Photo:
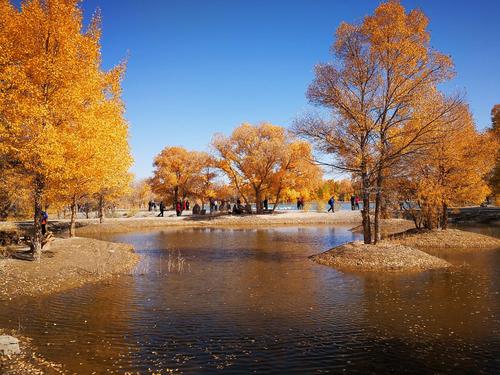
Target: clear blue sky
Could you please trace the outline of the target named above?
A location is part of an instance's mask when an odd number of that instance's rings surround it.
[[[129,54],[128,70],[123,86],[127,109],[126,116],[130,123],[131,144],[135,162],[133,170],[139,179],[150,176],[153,157],[166,145],[180,145],[189,149],[206,150],[214,132],[230,133],[239,123],[268,121],[288,127],[295,117],[309,108],[304,92],[313,77],[313,68],[316,63],[328,60],[334,32],[341,21],[358,21],[373,11],[380,2],[369,0],[305,0],[297,1],[275,0],[158,0],[154,1],[120,0],[84,0],[82,5],[87,19],[96,7],[101,7],[103,18],[103,35],[102,39],[104,66],[108,68]],[[465,91],[479,128],[489,126],[491,106],[500,102],[500,56],[498,19],[500,0],[439,0],[403,0],[406,9],[418,7],[430,17],[431,45],[452,56],[456,65],[457,77],[445,89]]]

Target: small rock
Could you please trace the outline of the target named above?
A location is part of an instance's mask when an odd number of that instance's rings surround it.
[[[0,354],[5,355],[19,354],[20,352],[19,341],[17,338],[10,336],[6,335],[2,335],[1,337],[0,335]]]

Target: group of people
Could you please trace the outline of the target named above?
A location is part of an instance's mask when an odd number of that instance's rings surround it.
[[[352,195],[350,199],[351,205],[351,210],[359,210],[360,208],[359,204],[360,200],[361,199],[357,196]]]
[[[351,205],[351,209],[354,210],[359,210],[360,208],[360,204],[359,206],[360,200],[361,199],[357,196],[352,195],[350,199]],[[335,211],[335,197],[333,196],[332,195],[328,201],[328,203],[329,207],[327,212],[330,212],[330,210],[333,214]]]
[[[246,206],[242,205],[241,201],[239,197],[233,205],[230,201],[223,200],[219,201],[213,198],[209,198],[209,210],[210,214],[218,211],[221,212],[231,212],[234,214],[241,214],[246,211],[249,211],[248,203]],[[177,216],[181,216],[183,211],[190,209],[190,202],[186,199],[176,201],[175,208]],[[166,208],[162,200],[158,205],[155,201],[150,201],[148,204],[148,211],[156,211],[156,208],[159,207],[159,217],[163,217]],[[353,195],[350,197],[351,207],[352,210],[360,210],[360,197]],[[331,196],[328,201],[328,208],[327,212],[335,213],[335,197]],[[297,210],[304,210],[304,198],[300,196],[297,200]],[[204,210],[201,210],[200,206],[197,203],[193,209],[193,214],[204,214]],[[268,210],[268,200],[267,197],[261,202],[263,210]]]
[[[185,210],[189,210],[190,208],[190,204],[189,200],[185,199],[181,200],[178,200],[175,204],[176,215],[181,217],[182,212]],[[163,201],[160,201],[159,206],[159,211],[158,217],[162,217],[164,216],[164,212],[166,209],[165,205]],[[152,210],[156,211],[156,203],[150,200],[149,205],[149,211],[153,211]]]

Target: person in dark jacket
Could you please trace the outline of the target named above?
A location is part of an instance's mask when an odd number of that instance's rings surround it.
[[[165,208],[163,201],[161,201],[159,206],[160,212],[158,215],[158,217],[162,217],[164,216],[164,212]]]
[[[334,211],[334,207],[335,201],[334,196],[331,196],[329,200],[328,199],[328,204],[330,207],[327,212],[328,212],[332,211],[332,213],[336,212]]]
[[[42,211],[41,214],[40,224],[41,224],[42,235],[45,235],[47,231],[46,232],[46,227],[48,220],[48,214],[44,211]]]

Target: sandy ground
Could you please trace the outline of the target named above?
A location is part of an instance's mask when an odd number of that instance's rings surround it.
[[[96,282],[117,275],[130,272],[137,262],[139,258],[130,245],[120,244],[79,237],[68,239],[56,239],[47,250],[42,253],[42,259],[38,261],[27,261],[12,259],[6,259],[0,260],[0,299],[10,299],[20,296],[39,296],[77,287],[90,282]]]
[[[410,247],[383,241],[376,245],[366,245],[360,241],[356,241],[339,246],[328,251],[311,257],[311,259],[321,264],[345,270],[354,271],[419,271],[450,267],[449,263],[441,259]]]

